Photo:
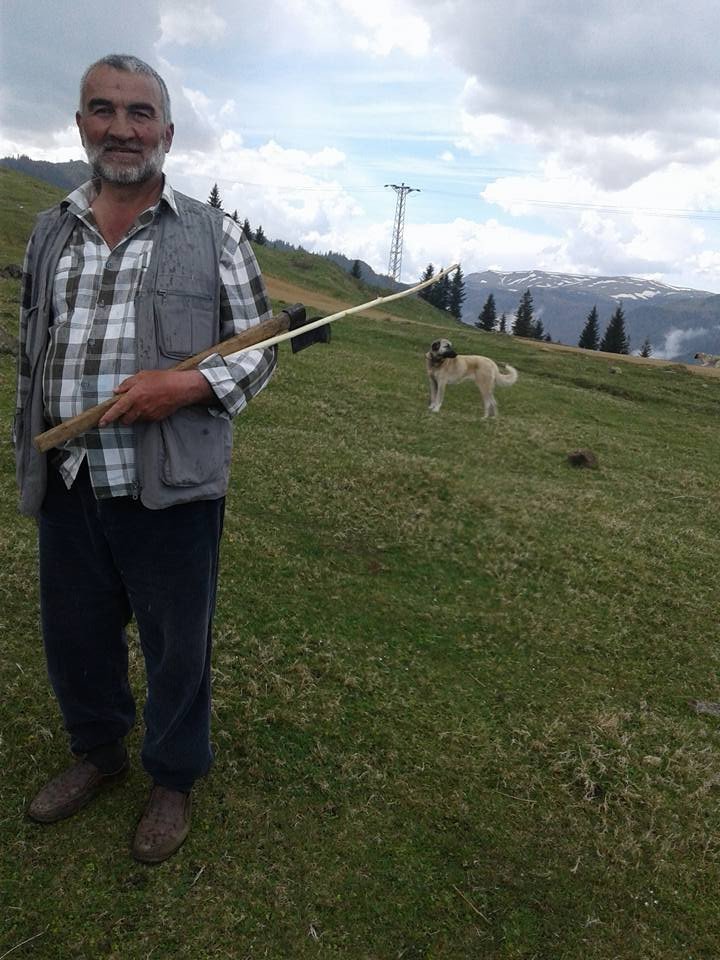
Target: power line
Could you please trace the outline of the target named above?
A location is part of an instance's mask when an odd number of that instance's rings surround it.
[[[625,215],[638,215],[669,219],[708,221],[720,220],[720,211],[716,210],[628,206],[593,203],[589,202],[549,201],[523,197],[516,197],[504,201],[508,203],[523,204],[561,210],[586,210]],[[225,178],[214,177],[219,184],[279,191],[286,193],[332,193],[351,190],[355,192],[375,193],[384,188],[364,184],[360,185],[334,183],[321,186],[303,186],[290,184],[262,183]],[[490,205],[497,205],[497,201],[487,201],[476,192],[450,191],[423,187],[423,192],[427,194],[473,200]],[[477,177],[480,181],[487,178]]]

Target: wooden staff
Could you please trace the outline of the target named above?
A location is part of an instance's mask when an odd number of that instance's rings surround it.
[[[205,358],[214,354],[225,356],[252,349],[262,349],[311,331],[346,316],[367,310],[380,305],[412,294],[436,282],[457,268],[457,263],[414,287],[349,308],[327,317],[316,320],[294,330],[289,329],[291,321],[290,314],[285,312],[273,317],[180,362],[170,369],[180,371],[193,369]],[[36,436],[33,440],[36,449],[42,453],[73,439],[96,427],[103,414],[121,398],[114,396],[105,401]]]

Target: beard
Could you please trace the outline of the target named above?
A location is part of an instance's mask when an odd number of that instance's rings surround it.
[[[92,168],[94,176],[105,182],[122,185],[141,184],[153,178],[161,173],[165,161],[166,151],[162,142],[146,157],[139,159],[137,163],[133,164],[124,163],[120,166],[115,166],[111,156],[105,156],[105,150],[118,145],[113,141],[108,141],[98,146],[90,146],[83,137],[83,145],[89,162]]]

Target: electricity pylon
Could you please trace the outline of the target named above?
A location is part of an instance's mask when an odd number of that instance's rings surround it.
[[[404,184],[404,181],[401,185],[391,184],[385,184],[385,187],[391,187],[397,194],[395,218],[389,258],[388,274],[396,281],[400,280],[402,261],[403,238],[405,215],[405,204],[407,195],[411,192],[420,192],[419,188],[413,188]]]

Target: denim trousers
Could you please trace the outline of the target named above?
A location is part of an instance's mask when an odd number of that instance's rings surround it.
[[[141,757],[145,770],[156,783],[171,789],[190,791],[196,778],[207,774],[213,759],[210,740],[212,618],[214,613],[224,500],[203,500],[152,511],[130,496],[96,500],[92,488],[85,462],[70,490],[53,467],[48,470],[48,488],[39,519],[40,593],[41,618],[48,673],[75,754],[124,738],[135,723],[135,704],[128,680],[128,645],[125,628],[135,616],[146,670],[145,729]]]

